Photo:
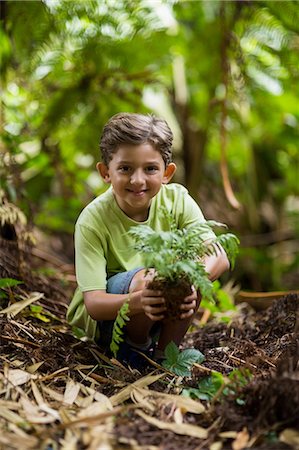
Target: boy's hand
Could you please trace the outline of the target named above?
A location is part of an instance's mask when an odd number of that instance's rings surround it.
[[[145,314],[153,321],[158,321],[164,319],[164,311],[166,310],[164,298],[161,296],[163,292],[144,288],[141,294],[141,304],[143,308]]]
[[[185,298],[180,308],[183,311],[181,315],[180,314],[180,319],[185,319],[190,317],[196,312],[197,306],[197,300],[198,298],[197,293],[194,287],[192,285],[192,294],[191,294]]]

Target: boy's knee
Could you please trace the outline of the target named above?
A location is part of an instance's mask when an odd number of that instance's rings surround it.
[[[146,270],[144,269],[142,269],[136,273],[132,279],[131,284],[130,282],[129,292],[135,292],[139,290],[141,290],[145,287],[147,280],[145,277],[146,275]]]

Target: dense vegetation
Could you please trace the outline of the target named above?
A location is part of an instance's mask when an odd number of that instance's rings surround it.
[[[95,164],[98,159],[98,142],[102,126],[111,115],[120,111],[153,111],[164,116],[175,132],[175,159],[180,167],[175,180],[184,183],[200,204],[207,217],[227,223],[230,229],[240,237],[242,249],[233,276],[243,288],[256,290],[293,289],[297,287],[299,255],[298,249],[299,159],[298,145],[299,129],[298,92],[299,88],[299,14],[298,1],[231,1],[128,1],[90,0],[73,2],[45,1],[2,1],[0,38],[3,115],[1,186],[9,200],[20,207],[34,224],[48,232],[71,237],[75,219],[84,205],[104,188],[95,171]]]

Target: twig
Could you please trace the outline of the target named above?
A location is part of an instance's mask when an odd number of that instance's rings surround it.
[[[3,339],[11,342],[12,340],[14,344],[15,343],[20,343],[32,346],[36,348],[39,348],[40,346],[40,344],[36,344],[31,342],[24,339],[13,337],[15,336],[10,336],[0,335],[0,339]]]
[[[250,366],[254,368],[255,369],[257,369],[257,366],[242,359],[229,354],[225,353],[227,357],[228,356],[231,359],[242,364]]]
[[[195,367],[207,372],[210,373],[214,372],[213,370],[201,365],[202,364],[194,363],[193,362],[193,367]]]

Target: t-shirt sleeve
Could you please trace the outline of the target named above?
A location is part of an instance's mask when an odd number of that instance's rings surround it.
[[[104,252],[104,246],[101,237],[93,230],[82,224],[77,224],[75,231],[75,261],[77,282],[79,287],[82,292],[91,290],[102,289],[106,289],[106,260]]]
[[[193,198],[189,194],[187,190],[182,193],[182,212],[179,219],[179,229],[186,228],[196,226],[201,223],[207,222],[199,206]],[[215,239],[215,234],[211,231],[208,230],[203,233],[203,239],[206,240]]]

